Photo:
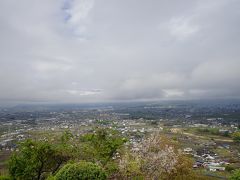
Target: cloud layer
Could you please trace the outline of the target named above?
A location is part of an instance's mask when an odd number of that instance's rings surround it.
[[[40,1],[26,0],[19,1],[15,0],[1,0],[0,6],[0,102],[94,102],[103,101],[136,100],[175,99],[216,98],[240,98],[240,92],[240,10],[240,2],[236,0],[187,0],[181,1],[175,0],[171,1],[157,0],[144,1],[130,0],[126,1],[108,0],[97,1],[91,0],[44,0]]]

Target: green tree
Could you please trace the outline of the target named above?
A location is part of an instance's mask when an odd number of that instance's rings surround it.
[[[56,175],[55,178],[55,180],[104,180],[107,178],[106,174],[102,168],[97,165],[90,162],[81,162],[79,163],[67,164],[62,168],[59,171]]]
[[[240,142],[240,131],[236,132],[235,131],[232,135],[233,140],[236,142]]]
[[[123,146],[123,145],[126,141],[126,139],[121,136],[117,131],[109,129],[98,129],[93,133],[89,133],[85,135],[83,135],[80,139],[81,143],[80,152],[82,153],[81,156],[84,160],[96,162],[96,161],[100,162],[104,167],[110,160],[111,162],[113,158],[116,154]]]
[[[69,155],[64,153],[62,153],[61,148],[57,148],[53,145],[50,143],[46,141],[40,141],[26,140],[20,144],[19,151],[19,152],[14,153],[11,157],[9,163],[9,170],[10,176],[14,179],[22,179],[26,180],[31,179],[31,180],[36,179],[42,179],[46,177],[51,173],[53,173],[57,171],[61,165],[69,159]]]
[[[8,176],[0,176],[0,180],[10,180],[12,179]]]
[[[126,142],[126,140],[118,131],[106,128],[105,128],[94,129],[96,130],[92,133],[88,133],[80,137],[80,144],[78,150],[80,159],[100,164],[105,170],[108,176],[110,177],[118,172],[119,167],[118,166],[118,162],[117,160],[124,150],[126,148],[122,145]]]
[[[225,168],[225,169],[227,172],[231,172],[235,170],[235,167],[231,166],[232,165],[227,165]]]
[[[230,180],[240,180],[240,169],[237,170],[236,169],[230,177]]]
[[[64,131],[61,137],[61,142],[63,145],[67,145],[70,140],[74,138],[73,134],[68,130],[66,131]]]

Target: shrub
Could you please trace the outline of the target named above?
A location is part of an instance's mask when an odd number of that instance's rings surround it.
[[[107,178],[106,174],[102,169],[102,168],[97,165],[90,162],[81,162],[79,163],[67,164],[62,168],[59,171],[56,175],[55,178],[57,180],[104,180]]]
[[[240,131],[234,133],[233,132],[232,137],[234,141],[239,143],[240,141]]]
[[[232,166],[230,165],[229,165],[228,164],[225,168],[226,171],[230,172],[234,170],[236,169]]]
[[[10,180],[12,179],[8,176],[0,176],[0,180]]]
[[[240,180],[240,169],[236,170],[235,170],[233,174],[230,176],[230,180]]]

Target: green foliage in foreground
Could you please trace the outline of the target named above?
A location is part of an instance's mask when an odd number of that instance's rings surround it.
[[[83,159],[83,160],[95,162],[97,161],[101,163],[104,166],[108,165],[106,164],[112,161],[112,159],[117,152],[121,149],[123,145],[126,141],[126,139],[121,136],[117,131],[109,129],[97,129],[94,133],[90,133],[83,135],[80,139],[81,146],[80,147],[80,155]]]
[[[0,180],[10,180],[12,179],[8,176],[0,176]]]
[[[19,152],[14,152],[9,161],[9,174],[12,179],[36,180],[50,178],[50,175],[53,175],[58,172],[59,168],[63,166],[67,161],[71,160],[75,162],[85,160],[93,163],[97,163],[101,165],[106,171],[108,175],[118,171],[118,165],[114,158],[118,151],[119,152],[126,140],[122,137],[118,131],[107,129],[97,129],[93,132],[82,135],[79,140],[76,136],[75,138],[69,131],[64,132],[62,136],[53,141],[45,139],[46,140],[27,140],[21,143],[19,147]]]
[[[56,179],[54,180],[104,180],[107,178],[106,174],[103,170],[102,168],[97,165],[90,162],[79,162],[81,163],[67,164],[62,168],[60,170],[56,175],[54,178]]]
[[[235,142],[240,142],[240,131],[234,133],[233,132],[232,137]]]
[[[16,179],[33,180],[37,179],[37,180],[46,178],[49,174],[54,173],[59,169],[61,165],[69,160],[71,156],[71,151],[69,151],[69,146],[67,149],[66,145],[67,139],[66,141],[66,136],[64,133],[63,140],[65,137],[65,140],[61,141],[65,144],[59,143],[61,144],[53,144],[47,141],[39,141],[27,140],[21,143],[19,147],[19,152],[15,152],[11,157],[9,161],[9,173],[12,179]]]
[[[232,175],[231,174],[230,180],[240,180],[240,169],[236,170],[235,170]]]
[[[225,169],[227,172],[231,172],[235,170],[236,168],[231,165],[227,165],[225,168]]]
[[[158,133],[151,134],[149,137],[146,136],[141,143],[137,144],[139,151],[133,152],[125,145],[126,139],[117,131],[109,129],[103,129],[99,128],[89,133],[81,135],[80,138],[74,136],[68,131],[64,132],[62,136],[55,137],[53,141],[45,140],[41,140],[35,141],[31,140],[27,140],[21,143],[19,147],[19,151],[14,153],[11,157],[9,163],[9,173],[10,177],[0,176],[0,180],[49,180],[73,180],[84,179],[82,180],[98,179],[102,180],[109,179],[155,179],[190,180],[194,179],[199,180],[212,179],[196,173],[192,170],[192,162],[190,158],[185,156],[179,149],[178,143]],[[240,180],[240,169],[231,176],[232,180]],[[229,166],[225,169],[232,173],[233,168]]]

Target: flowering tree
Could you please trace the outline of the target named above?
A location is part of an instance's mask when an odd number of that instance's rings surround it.
[[[142,161],[141,166],[141,170],[145,173],[146,177],[146,178],[153,179],[179,179],[179,177],[186,179],[188,178],[192,171],[192,165],[191,160],[190,160],[183,155],[182,151],[178,149],[176,144],[174,143],[169,139],[163,136],[158,133],[153,133],[150,137],[146,139],[141,143],[139,147],[140,151],[139,151],[138,155]]]

